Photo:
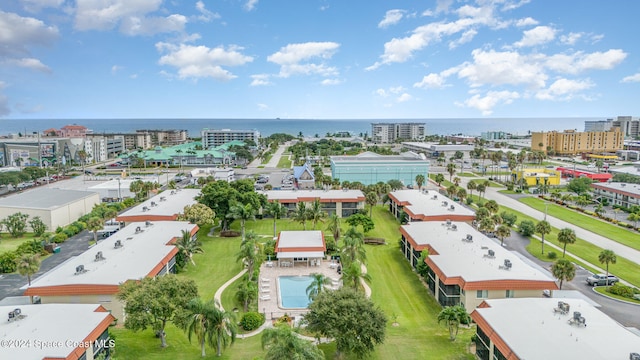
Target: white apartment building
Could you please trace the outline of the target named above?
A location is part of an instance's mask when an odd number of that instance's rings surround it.
[[[243,130],[221,129],[210,129],[206,128],[201,131],[201,139],[203,148],[206,149],[219,146],[235,140],[243,141],[248,139],[253,141],[257,144],[260,137],[259,131],[255,130]]]
[[[397,139],[408,140],[423,140],[426,133],[426,125],[423,123],[372,123],[371,139],[375,143],[394,143]]]

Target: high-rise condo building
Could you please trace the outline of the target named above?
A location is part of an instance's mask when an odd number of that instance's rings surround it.
[[[397,140],[423,140],[426,132],[426,127],[425,123],[372,123],[371,138],[374,143],[393,143]]]

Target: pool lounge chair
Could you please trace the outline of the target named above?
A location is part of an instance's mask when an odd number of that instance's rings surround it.
[[[260,295],[260,300],[265,301],[271,300],[270,299],[270,295],[262,295],[261,297]]]

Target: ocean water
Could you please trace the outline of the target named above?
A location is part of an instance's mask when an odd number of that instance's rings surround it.
[[[51,128],[58,128],[70,124],[83,125],[97,133],[108,132],[133,132],[138,129],[186,129],[191,137],[198,137],[203,128],[218,129],[256,129],[264,136],[276,133],[288,133],[296,136],[300,131],[305,136],[323,136],[328,132],[348,131],[354,134],[371,133],[371,122],[426,122],[426,132],[430,135],[435,134],[442,135],[457,134],[477,136],[486,131],[503,131],[523,136],[529,132],[574,129],[583,132],[585,120],[604,120],[604,118],[492,118],[406,119],[357,119],[328,120],[306,119],[71,119],[45,119],[21,120],[0,119],[0,136],[19,133],[29,134]]]

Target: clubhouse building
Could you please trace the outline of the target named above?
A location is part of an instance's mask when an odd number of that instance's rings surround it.
[[[365,208],[365,195],[359,190],[281,190],[263,191],[262,193],[267,196],[268,202],[278,201],[290,211],[294,211],[300,202],[306,203],[309,208],[312,202],[319,199],[323,210],[329,215],[336,214],[340,217],[347,217]]]
[[[462,305],[470,312],[486,299],[541,297],[544,290],[556,290],[557,286],[554,280],[542,270],[530,264],[478,231],[466,222],[452,222],[427,221],[425,222],[413,222],[401,226],[401,250],[412,266],[416,267],[422,251],[427,249],[429,254],[425,262],[428,266],[427,284],[431,292],[442,306]]]
[[[409,189],[405,190],[399,190],[389,193],[390,203],[389,210],[399,220],[403,211],[408,216],[410,221],[444,221],[448,220],[452,221],[469,222],[475,220],[475,212],[443,195],[437,191],[424,189],[420,190],[414,189]]]
[[[170,221],[161,221],[157,222],[140,222],[132,223],[78,256],[72,258],[32,281],[31,286],[26,285],[24,295],[29,296],[39,296],[43,304],[64,303],[101,304],[117,318],[122,320],[124,304],[119,301],[116,296],[122,283],[147,277],[153,277],[175,272],[177,249],[173,244],[177,238],[181,237],[184,229],[194,237],[199,226],[186,222]]]
[[[320,266],[321,262],[325,255],[326,249],[326,245],[323,232],[318,230],[311,230],[307,231],[281,231],[276,242],[275,249],[278,260],[278,265],[282,267],[292,267],[299,263],[303,263],[309,266]]]

